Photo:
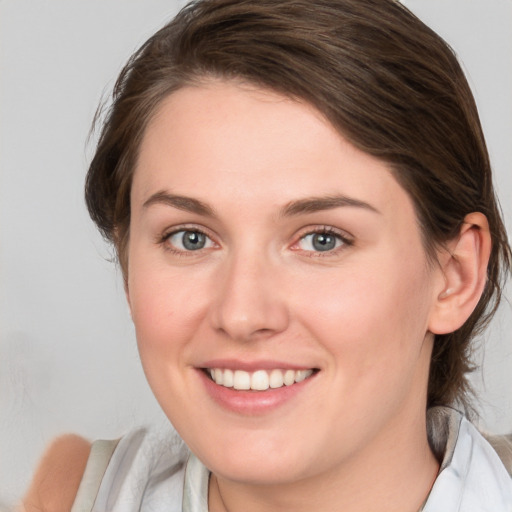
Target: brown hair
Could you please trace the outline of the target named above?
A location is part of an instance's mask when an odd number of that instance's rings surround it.
[[[499,304],[502,283],[511,261],[511,252],[493,189],[489,159],[473,96],[454,53],[443,40],[399,3],[392,0],[204,0],[191,3],[143,45],[131,58],[121,73],[113,91],[113,101],[103,125],[96,152],[89,169],[86,185],[86,199],[90,214],[105,237],[114,243],[126,279],[131,183],[139,147],[146,125],[162,100],[175,90],[211,77],[242,80],[306,101],[315,106],[356,147],[388,163],[396,178],[413,199],[427,252],[432,258],[436,248],[456,236],[466,214],[476,211],[484,213],[489,221],[493,245],[488,270],[488,281],[478,306],[462,328],[453,333],[436,336],[432,357],[428,391],[428,405],[451,404],[457,400],[465,404],[469,387],[465,376],[471,369],[471,341],[489,321]]]

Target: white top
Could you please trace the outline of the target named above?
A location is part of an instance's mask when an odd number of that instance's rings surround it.
[[[207,500],[209,472],[176,436],[163,436],[144,429],[129,433],[120,440],[105,471],[93,508],[75,502],[73,510],[100,512],[208,512]],[[512,512],[512,480],[496,452],[469,421],[459,413],[449,408],[433,408],[428,413],[428,427],[431,446],[442,463],[439,474],[421,512]],[[99,477],[94,474],[94,462],[89,460],[80,491],[88,486],[87,481]],[[93,501],[88,490],[89,496],[76,501]]]

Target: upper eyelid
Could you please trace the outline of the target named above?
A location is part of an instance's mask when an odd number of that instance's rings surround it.
[[[319,225],[315,226],[309,226],[299,230],[297,237],[297,241],[303,238],[309,234],[320,233],[327,233],[332,234],[338,236],[344,240],[349,241],[353,241],[354,236],[345,230],[333,226],[325,225]]]
[[[173,235],[182,231],[189,231],[194,232],[194,231],[198,232],[207,236],[214,241],[215,236],[212,236],[211,231],[205,227],[196,225],[185,224],[181,225],[174,226],[164,230],[163,231],[159,238],[166,239]]]

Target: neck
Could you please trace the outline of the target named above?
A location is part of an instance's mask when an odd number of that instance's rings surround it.
[[[209,512],[267,512],[292,510],[296,512],[319,510],[325,511],[364,512],[371,510],[395,512],[418,512],[425,501],[439,470],[439,464],[429,447],[426,431],[426,421],[424,414],[418,430],[418,424],[399,424],[393,425],[355,456],[320,474],[297,481],[268,485],[258,485],[236,482],[214,475],[210,478],[209,499]]]

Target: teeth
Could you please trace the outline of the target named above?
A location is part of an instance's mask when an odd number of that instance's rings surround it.
[[[226,387],[231,387],[237,390],[247,390],[264,391],[270,388],[274,389],[290,385],[301,382],[311,376],[313,372],[313,369],[303,370],[288,370],[274,369],[268,372],[265,370],[258,370],[252,373],[241,370],[235,370],[216,368],[214,369],[208,369],[208,373],[216,384]]]
[[[238,390],[249,390],[251,387],[251,377],[249,373],[241,370],[237,370],[234,372],[233,387]],[[220,385],[222,385],[222,381],[221,379]]]
[[[269,384],[270,388],[278,388],[283,386],[284,384],[284,376],[282,371],[276,369],[271,371],[269,378]]]
[[[226,387],[233,387],[234,385],[234,375],[232,370],[226,369],[223,374],[223,383],[222,385]]]
[[[300,370],[296,372],[295,378],[295,382],[297,383],[302,381],[306,379],[310,374],[310,372],[308,375],[308,370]]]
[[[223,373],[221,369],[215,369],[213,373],[213,377],[215,381],[222,385],[223,383]]]
[[[287,386],[294,384],[295,380],[295,374],[296,372],[292,370],[287,370],[284,375],[284,384]]]
[[[250,380],[251,388],[253,390],[265,390],[269,388],[269,377],[266,371],[260,370],[253,373]]]

